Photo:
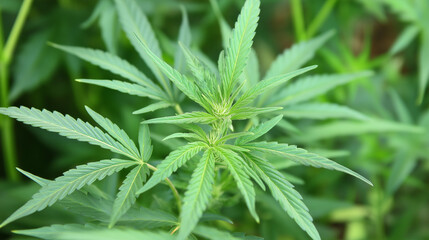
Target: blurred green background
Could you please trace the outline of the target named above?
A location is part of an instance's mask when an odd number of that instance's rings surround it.
[[[260,20],[254,44],[259,60],[261,72],[265,72],[276,56],[294,44],[305,41],[332,30],[336,33],[319,49],[314,57],[307,65],[317,64],[316,73],[350,73],[365,70],[373,70],[373,75],[338,87],[316,100],[346,105],[366,115],[381,120],[375,123],[343,119],[302,120],[293,118],[287,119],[290,125],[277,128],[271,134],[271,138],[310,149],[345,165],[369,178],[375,185],[371,188],[345,174],[325,170],[292,166],[282,166],[281,159],[276,166],[291,178],[304,197],[321,235],[328,239],[356,240],[361,239],[429,239],[429,194],[427,190],[429,178],[429,102],[425,85],[429,74],[429,0],[262,0]],[[100,49],[119,55],[144,71],[149,72],[122,32],[113,0],[33,0],[9,61],[1,60],[3,74],[7,71],[8,92],[2,91],[2,105],[26,106],[54,110],[89,121],[84,106],[89,106],[118,124],[135,139],[142,116],[130,114],[135,110],[147,105],[150,101],[111,90],[76,82],[75,78],[114,79],[113,75],[71,55],[49,46],[48,42]],[[215,62],[222,47],[222,37],[218,21],[220,12],[231,27],[244,1],[240,0],[182,0],[145,0],[138,2],[149,18],[164,51],[164,59],[172,63],[182,15],[181,6],[185,8],[188,14],[192,31],[192,47],[199,49]],[[3,137],[6,127],[13,130],[17,167],[52,180],[70,167],[109,156],[105,151],[18,123],[9,122],[1,117]],[[234,225],[224,224],[227,229],[249,233],[271,240],[304,239],[308,238],[286,214],[282,212],[267,194],[259,192],[257,205],[262,219],[261,224],[256,224],[249,215],[243,218],[242,212],[247,210],[241,202],[224,203],[222,211],[234,221]],[[27,200],[38,189],[22,176],[7,175],[7,169],[2,165],[0,188],[0,219],[4,219]],[[0,238],[25,239],[9,235],[10,230],[77,221],[77,217],[58,207],[54,207],[21,220],[1,230]],[[0,0],[0,39],[2,50],[7,41],[23,1],[15,0]],[[160,159],[170,151],[169,147],[158,143],[155,147],[155,158]],[[161,126],[155,126],[150,130],[161,135],[172,130]],[[165,115],[170,109],[143,116],[147,118]],[[4,136],[1,148],[3,163],[6,150]]]

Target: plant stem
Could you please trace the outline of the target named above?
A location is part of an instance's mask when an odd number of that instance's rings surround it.
[[[311,23],[308,29],[306,37],[309,39],[318,31],[320,27],[326,19],[329,14],[331,13],[332,9],[336,3],[338,1],[336,0],[327,0],[317,15]]]
[[[296,36],[298,41],[302,41],[306,40],[305,26],[304,21],[302,9],[302,4],[301,0],[292,0],[291,3],[293,20],[295,32]]]
[[[177,113],[179,114],[183,114],[183,111],[179,104],[176,104],[174,107]]]
[[[165,180],[172,191],[174,196],[176,200],[177,206],[180,213],[181,211],[181,200],[180,195],[174,185],[171,181],[170,179],[166,178]],[[148,163],[145,163],[151,170],[156,171],[157,169],[156,167]]]
[[[0,19],[0,91],[1,95],[0,102],[1,107],[9,107],[9,81],[9,66],[12,59],[13,53],[17,43],[29,11],[33,0],[24,0],[6,43],[3,49],[3,34],[2,23]],[[10,118],[3,118],[1,128],[2,126],[2,146],[4,154],[6,175],[9,180],[14,181],[19,181],[19,175],[15,169],[17,165],[13,123]]]

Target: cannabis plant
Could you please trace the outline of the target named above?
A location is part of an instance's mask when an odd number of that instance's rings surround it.
[[[248,76],[243,73],[247,65],[259,15],[259,0],[246,0],[224,50],[220,53],[217,70],[212,68],[188,47],[189,43],[184,36],[177,51],[175,67],[171,66],[162,59],[162,54],[147,19],[134,1],[117,0],[116,4],[124,30],[133,45],[159,81],[160,85],[154,82],[132,65],[116,56],[102,51],[54,45],[126,78],[135,83],[112,80],[80,80],[87,82],[150,98],[157,102],[142,109],[140,113],[174,105],[178,115],[147,119],[141,123],[137,145],[121,128],[86,106],[88,113],[103,130],[79,119],[56,112],[23,107],[0,108],[0,112],[25,123],[58,133],[63,136],[96,145],[118,154],[122,158],[113,158],[78,166],[52,181],[45,180],[24,171],[22,172],[43,186],[34,197],[4,221],[1,226],[43,209],[59,201],[69,209],[89,216],[94,221],[86,225],[55,225],[41,229],[17,231],[19,233],[49,239],[147,239],[188,239],[192,233],[210,239],[240,239],[222,231],[207,226],[199,222],[209,205],[215,185],[223,184],[225,173],[232,177],[252,217],[258,222],[259,218],[255,206],[255,184],[264,191],[269,190],[285,212],[313,239],[321,239],[301,196],[294,187],[270,162],[273,156],[285,158],[300,164],[342,171],[371,184],[368,180],[355,172],[326,158],[286,143],[270,142],[257,140],[279,123],[283,116],[279,115],[261,123],[240,130],[238,122],[281,110],[273,100],[269,106],[255,103],[265,94],[271,92],[291,79],[317,67],[312,66],[285,73],[272,73],[262,80],[249,84]],[[151,162],[152,148],[148,124],[174,124],[185,130],[168,135],[165,139],[184,138],[188,143],[169,153],[167,157],[155,166]],[[148,195],[147,191],[164,181],[168,183],[177,201],[178,218],[165,213],[147,209],[135,203],[138,197]],[[114,201],[103,195],[92,183],[124,169],[131,169],[125,178]],[[192,171],[183,199],[170,178],[180,168],[186,168]],[[140,217],[161,229],[157,231],[149,230],[138,231],[130,222]],[[194,102],[199,110],[184,113],[179,105],[184,96]],[[167,226],[172,227],[171,235],[161,230]],[[178,59],[186,59],[186,66],[179,64]],[[118,228],[114,225],[128,226]],[[181,25],[186,29],[187,23]]]

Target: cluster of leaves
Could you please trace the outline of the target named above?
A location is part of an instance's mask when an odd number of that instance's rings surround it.
[[[330,169],[347,173],[371,184],[368,180],[355,172],[324,157],[285,143],[257,141],[281,121],[283,116],[299,118],[347,118],[367,120],[365,116],[349,108],[331,104],[302,103],[335,87],[360,77],[368,76],[367,72],[352,74],[311,76],[303,78],[279,91],[289,80],[316,67],[312,66],[299,69],[333,33],[328,33],[317,38],[295,46],[278,57],[262,80],[259,79],[258,64],[252,45],[258,20],[260,2],[256,0],[247,0],[218,60],[218,70],[202,55],[190,49],[190,31],[185,11],[179,37],[179,46],[176,51],[174,67],[163,61],[159,44],[146,17],[133,0],[122,1],[116,0],[116,5],[123,29],[132,44],[158,81],[159,85],[131,64],[115,55],[99,50],[57,45],[52,45],[123,77],[132,82],[100,79],[81,79],[77,81],[103,86],[130,94],[152,99],[156,102],[135,112],[139,114],[174,106],[178,115],[150,119],[143,122],[139,130],[138,147],[119,126],[87,107],[88,113],[103,130],[79,119],[51,111],[22,107],[1,108],[0,112],[25,123],[51,131],[67,137],[102,147],[122,156],[127,159],[110,159],[79,166],[50,181],[22,172],[43,186],[33,198],[3,222],[2,226],[20,218],[42,210],[60,200],[67,208],[82,212],[91,208],[87,213],[92,219],[99,221],[101,225],[55,225],[41,229],[17,231],[21,233],[48,239],[80,238],[79,236],[101,236],[111,239],[127,238],[170,239],[170,234],[162,232],[102,228],[105,223],[111,228],[117,223],[141,222],[158,227],[172,226],[178,231],[177,239],[186,239],[192,232],[197,235],[210,238],[223,234],[233,239],[229,234],[198,224],[209,204],[217,176],[226,171],[230,173],[253,218],[259,221],[255,206],[255,182],[263,191],[268,188],[283,210],[313,239],[321,239],[301,196],[292,185],[271,163],[270,159],[275,156],[291,160],[299,164]],[[149,163],[152,147],[147,124],[175,124],[187,131],[166,136],[166,139],[184,138],[190,142],[174,150],[159,164],[155,167]],[[137,197],[165,179],[178,199],[179,220],[165,213],[134,206]],[[114,201],[101,195],[91,184],[125,168],[132,168],[125,178]],[[194,157],[198,158],[181,205],[179,193],[168,178]],[[183,112],[179,105],[185,96],[201,107],[201,111]],[[249,120],[249,125],[239,132],[236,121]],[[258,116],[270,117],[265,121],[255,125]],[[155,170],[148,181],[149,169]]]

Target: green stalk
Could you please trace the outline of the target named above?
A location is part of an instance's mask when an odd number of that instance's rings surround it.
[[[13,56],[13,53],[17,43],[29,11],[33,0],[24,0],[6,43],[3,49],[3,35],[2,22],[0,22],[0,82],[1,94],[0,103],[1,107],[9,107],[9,85],[8,81],[9,77],[9,66]],[[10,118],[4,118],[2,126],[2,146],[4,154],[6,175],[9,180],[14,181],[19,180],[19,175],[15,169],[17,165],[16,154],[16,149],[15,145],[13,123]]]
[[[303,17],[302,4],[301,0],[292,0],[291,3],[293,20],[295,32],[297,39],[297,41],[302,41],[306,40],[306,35],[304,19]]]
[[[331,12],[337,1],[338,0],[327,0],[324,4],[322,8],[318,13],[317,15],[311,23],[308,29],[306,37],[309,38],[311,38],[318,31],[320,27],[325,21],[327,17]]]

